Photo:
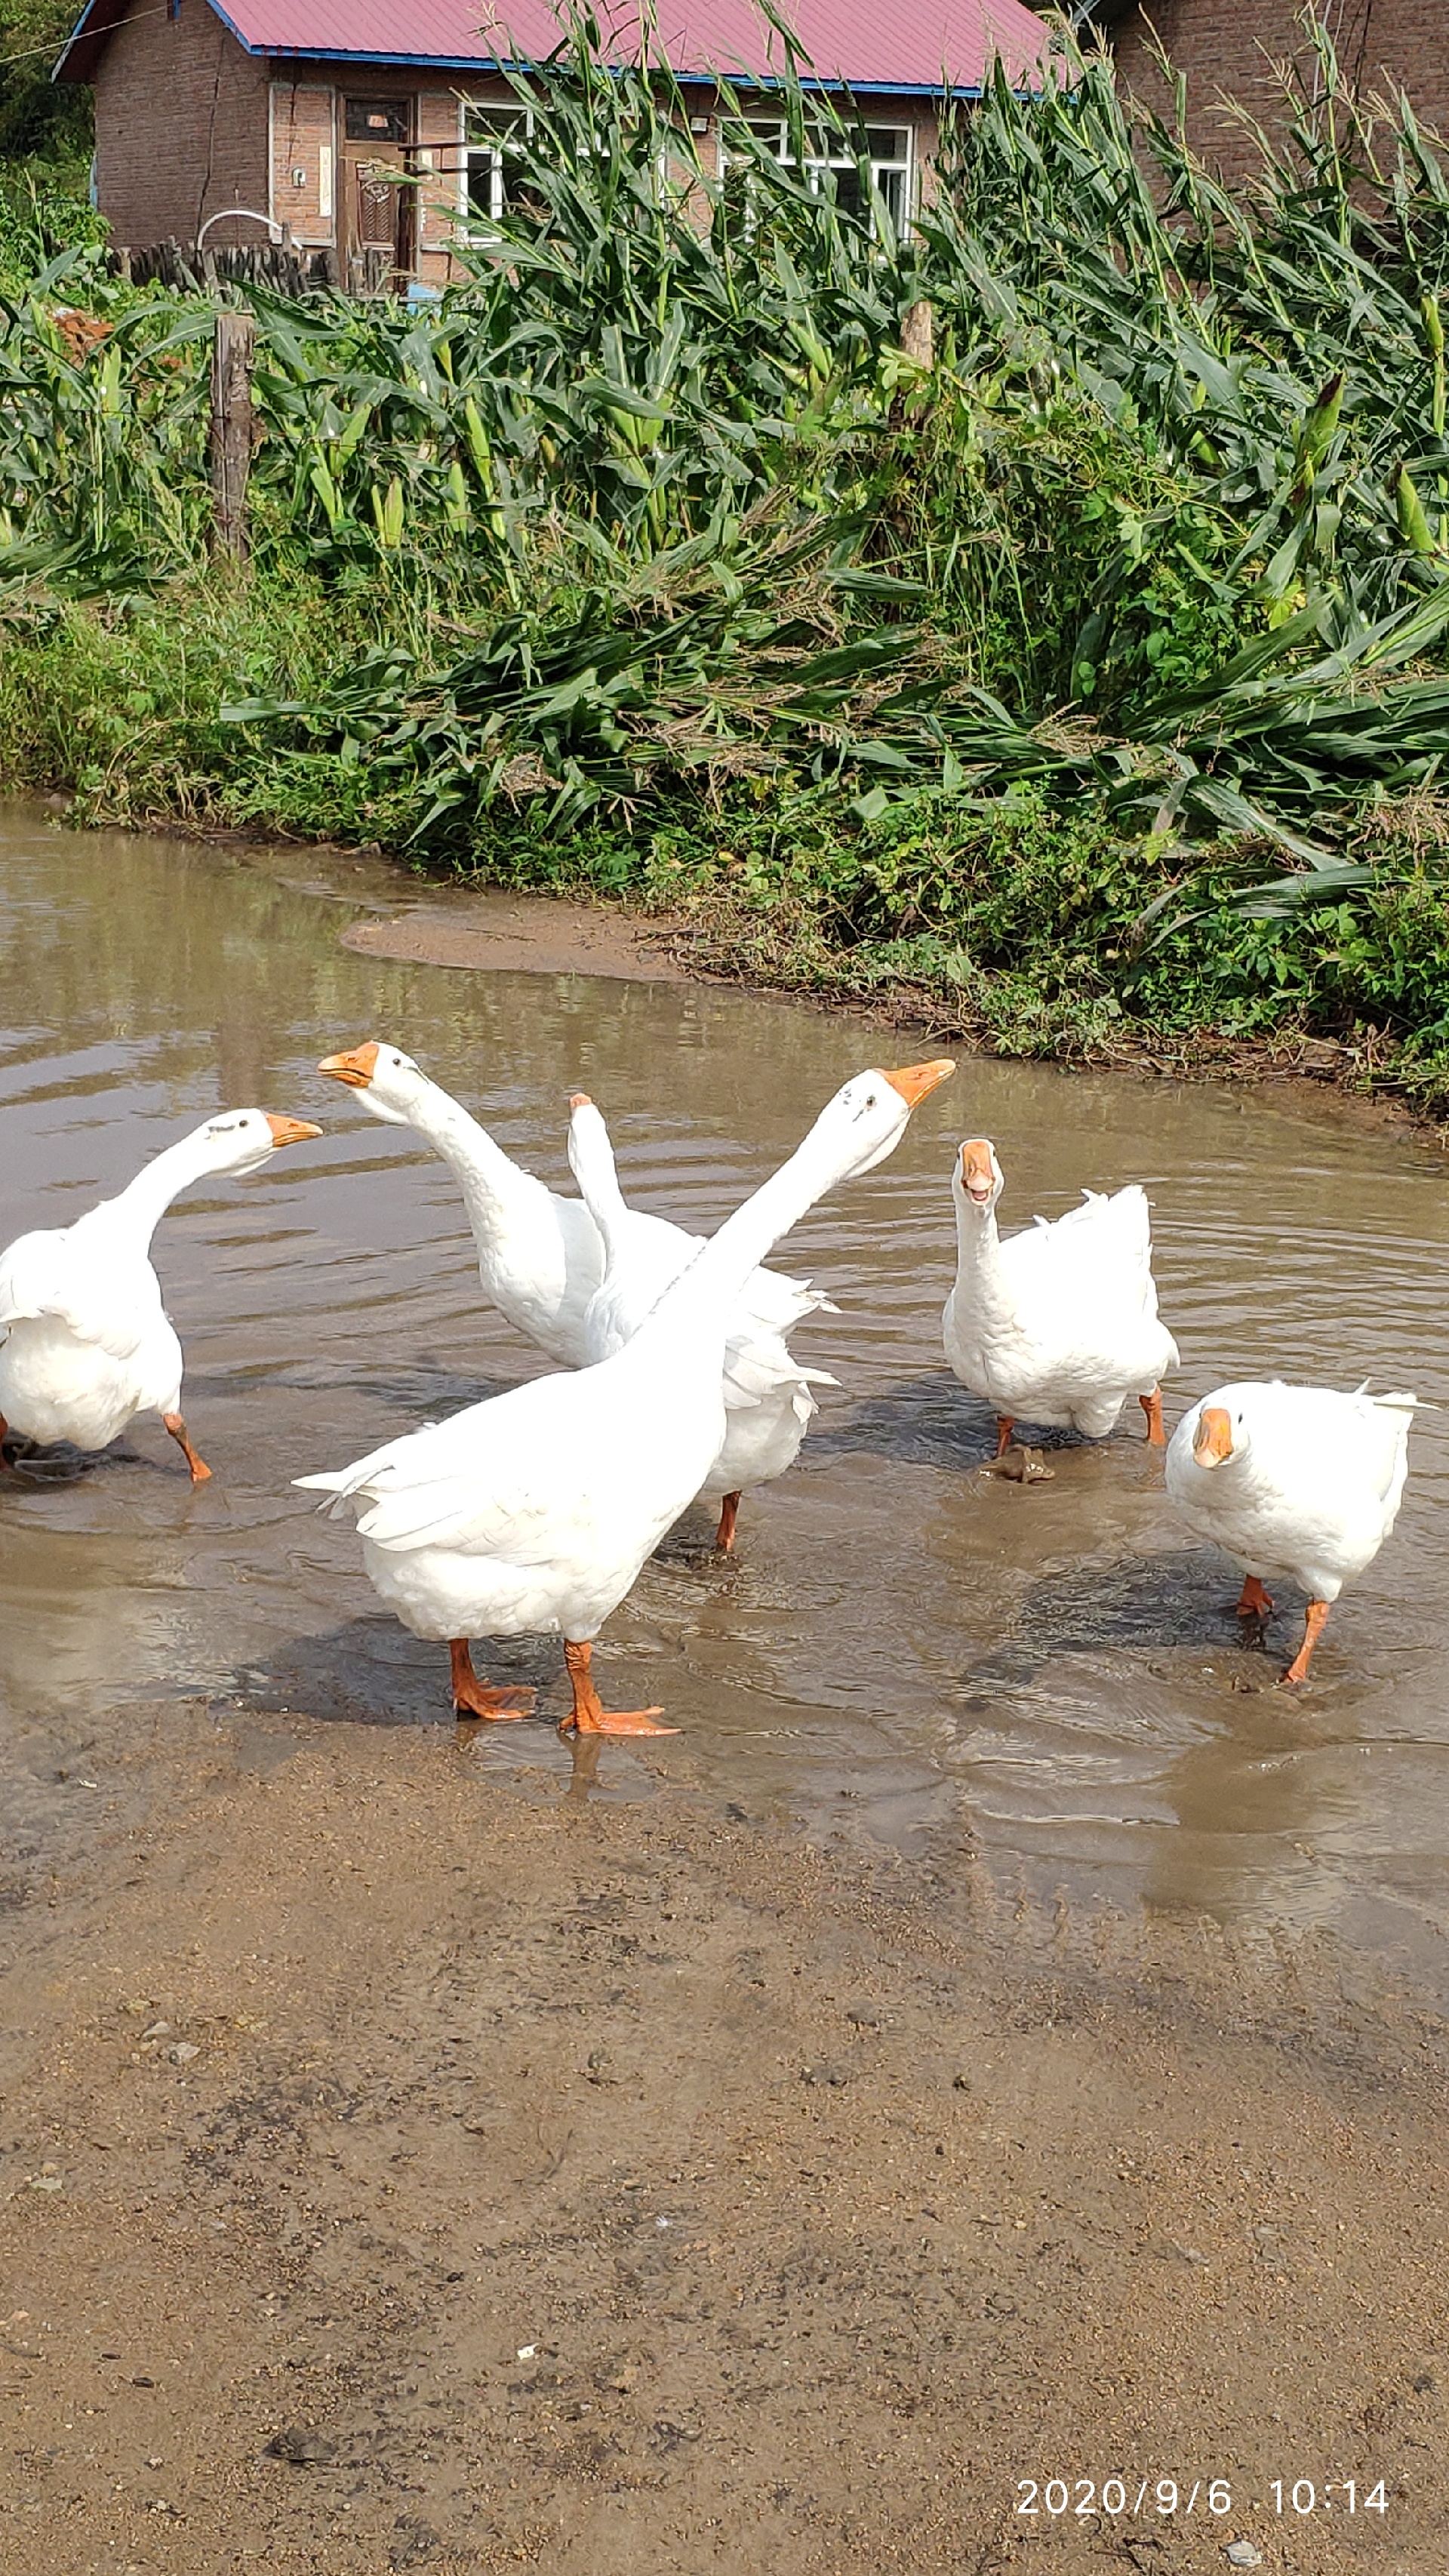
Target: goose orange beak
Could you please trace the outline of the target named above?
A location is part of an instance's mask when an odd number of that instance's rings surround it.
[[[375,1072],[379,1049],[377,1042],[368,1042],[351,1051],[334,1054],[319,1062],[318,1071],[332,1076],[350,1087],[364,1088],[370,1084]]]
[[[883,1078],[912,1109],[955,1071],[955,1059],[938,1059],[905,1068],[883,1071]]]
[[[1201,1413],[1193,1453],[1195,1463],[1206,1469],[1214,1468],[1233,1455],[1231,1420],[1226,1408],[1206,1406]]]
[[[586,1106],[594,1105],[590,1096],[582,1091],[569,1096],[568,1104],[571,1111]]]
[[[324,1132],[318,1125],[284,1116],[266,1114],[274,1148],[279,1148],[318,1137]]]
[[[964,1142],[961,1148],[961,1173],[963,1186],[974,1202],[984,1205],[991,1197],[995,1186],[991,1143],[987,1140],[976,1139]]]

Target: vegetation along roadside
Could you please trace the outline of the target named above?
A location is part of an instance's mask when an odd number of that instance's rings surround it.
[[[727,178],[701,171],[667,72],[604,73],[590,20],[536,76],[526,189],[438,305],[216,289],[257,316],[250,563],[213,560],[206,430],[215,299],[113,278],[87,210],[7,176],[0,246],[0,784],[71,793],[77,819],[216,825],[389,844],[425,868],[693,913],[699,956],[722,972],[919,1009],[1001,1051],[1189,1057],[1298,1038],[1435,1115],[1449,1111],[1449,471],[1443,306],[1449,274],[1449,165],[1400,98],[1371,112],[1349,96],[1326,31],[1314,29],[1316,77],[1249,193],[1228,192],[1166,123],[1128,109],[1104,60],[1066,56],[1036,96],[998,82],[948,139],[936,193],[905,240],[878,196],[860,216],[777,160],[730,106]],[[781,102],[796,131],[844,120],[789,72]]]

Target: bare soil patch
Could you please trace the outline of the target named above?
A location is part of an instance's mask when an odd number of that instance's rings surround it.
[[[495,891],[460,894],[446,905],[424,904],[389,921],[356,923],[342,935],[342,944],[357,953],[457,969],[582,973],[631,980],[684,981],[687,971],[668,954],[659,925],[619,911],[597,909],[561,898],[520,896]]]
[[[1240,2535],[1295,2576],[1440,2568],[1445,2438],[1444,2028],[1331,1949],[1236,1942],[1205,1921],[1134,1924],[1002,1905],[967,1847],[920,1864],[824,1848],[685,1796],[605,1751],[599,1783],[491,1771],[448,1732],[265,1721],[188,1702],[126,1712],[91,1737],[85,1831],[10,1881],[2,2025],[0,2565],[15,2576],[184,2576],[256,2563],[337,2576],[544,2564],[580,2576],[1104,2568],[1205,2576]],[[1279,2520],[1270,2482],[1350,2478],[1361,2503]],[[1178,2480],[1179,2510],[1100,2513],[1103,2482]],[[1019,2481],[1056,2479],[1093,2510],[1021,2516]],[[1206,2511],[1207,2479],[1228,2481],[1231,2511]]]

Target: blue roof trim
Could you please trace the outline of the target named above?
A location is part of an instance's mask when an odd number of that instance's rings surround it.
[[[58,77],[74,47],[84,35],[97,0],[86,0],[81,13],[65,40],[51,73],[52,80]]]
[[[85,0],[85,5],[64,44],[52,71],[52,80],[59,76],[74,49],[90,30],[90,22],[100,4],[100,0]],[[208,0],[208,4],[243,50],[251,54],[258,54],[262,49],[249,46],[219,0]],[[112,26],[104,30],[106,34],[116,33],[128,12],[123,9]]]
[[[255,53],[261,50],[247,45],[239,30],[219,0],[209,0],[209,4],[215,13],[237,42],[249,53]]]
[[[364,52],[316,47],[267,46],[244,46],[248,53],[274,61],[296,60],[499,75],[510,73],[525,77],[536,65],[536,58],[509,60],[476,57],[416,56],[390,52]],[[832,79],[800,74],[799,85],[803,90],[834,91],[856,95],[931,99],[981,97],[981,86],[848,81],[843,77]],[[741,70],[733,73],[673,67],[671,76],[681,84],[714,87],[723,81],[742,93],[784,86],[774,75]]]

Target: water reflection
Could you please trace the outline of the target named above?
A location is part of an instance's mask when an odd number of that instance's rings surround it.
[[[459,1758],[549,1798],[652,1794],[677,1777],[731,1810],[960,1860],[965,1828],[993,1877],[1266,1923],[1352,1922],[1359,1937],[1442,1941],[1448,1913],[1449,1717],[1437,1679],[1449,1519],[1449,1413],[1421,1416],[1399,1532],[1334,1615],[1309,1695],[1289,1702],[1271,1686],[1297,1636],[1287,1599],[1261,1656],[1237,1634],[1232,1573],[1174,1530],[1136,1424],[1100,1449],[1050,1442],[1051,1481],[1025,1489],[981,1474],[993,1427],[942,1367],[938,1319],[955,1257],[948,1166],[961,1133],[992,1134],[1010,1178],[1003,1223],[1059,1213],[1081,1189],[1142,1179],[1153,1199],[1163,1308],[1185,1357],[1168,1413],[1221,1377],[1259,1372],[1404,1385],[1449,1406],[1449,1338],[1442,1325],[1449,1208],[1438,1151],[1296,1100],[973,1061],[919,1114],[894,1160],[813,1212],[782,1256],[843,1308],[804,1327],[796,1346],[839,1376],[795,1473],[747,1506],[738,1566],[710,1562],[703,1527],[676,1535],[609,1626],[603,1657],[635,1699],[662,1700],[685,1733],[646,1761],[622,1748],[571,1750],[554,1732],[566,1700],[557,1648],[527,1641],[490,1651],[489,1672],[539,1687],[538,1717],[459,1746]],[[553,1185],[566,1187],[566,1095],[585,1087],[608,1111],[626,1187],[642,1203],[707,1229],[792,1149],[812,1105],[892,1042],[848,1019],[731,992],[564,975],[464,974],[355,954],[338,944],[357,903],[329,895],[326,864],[262,860],[116,836],[72,837],[15,810],[0,820],[0,1237],[71,1219],[192,1122],[247,1100],[321,1120],[327,1139],[301,1160],[181,1200],[158,1237],[159,1265],[188,1356],[187,1413],[218,1480],[194,1495],[147,1423],[95,1472],[13,1482],[0,1498],[0,1711],[10,1744],[81,1703],[196,1693],[308,1720],[448,1725],[445,1659],[378,1614],[349,1529],[313,1515],[289,1477],[351,1455],[545,1366],[479,1303],[471,1242],[445,1168],[315,1075],[319,1056],[373,1034],[400,1041]]]

